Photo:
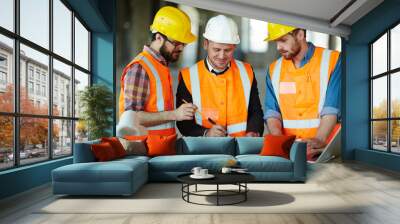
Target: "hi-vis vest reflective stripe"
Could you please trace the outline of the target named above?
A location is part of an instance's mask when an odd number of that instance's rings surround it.
[[[144,111],[149,112],[159,112],[173,110],[174,108],[174,101],[172,89],[172,79],[169,70],[169,68],[163,65],[155,59],[147,52],[142,52],[132,61],[124,68],[123,73],[121,77],[121,89],[119,101],[119,114],[121,115],[124,111],[124,81],[126,73],[132,64],[137,63],[141,64],[143,68],[146,72],[149,78],[150,90],[150,94],[146,102],[145,101]],[[175,122],[168,122],[166,123],[146,128],[150,134],[161,135],[171,135],[175,134]]]
[[[212,119],[218,124],[226,127],[227,131],[230,136],[242,136],[246,135],[248,110],[251,87],[253,79],[253,72],[250,65],[237,60],[232,60],[230,68],[223,74],[217,76],[209,72],[203,60],[189,68],[186,68],[181,71],[182,77],[188,90],[192,93],[193,104],[197,106],[200,113],[195,113],[195,120],[197,124],[210,129],[213,125],[208,121],[208,117]]]
[[[271,65],[270,70],[272,85],[281,111],[283,122],[283,130],[285,134],[292,134],[297,136],[297,138],[311,138],[315,136],[320,123],[320,113],[323,107],[325,100],[326,92],[331,73],[335,66],[339,56],[339,52],[316,47],[314,54],[308,63],[301,68],[296,69],[291,60],[286,60],[281,57]]]

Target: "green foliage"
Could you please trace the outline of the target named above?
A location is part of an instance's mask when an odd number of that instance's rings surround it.
[[[93,86],[87,87],[79,93],[80,99],[79,105],[82,109],[82,114],[81,118],[86,121],[85,122],[87,126],[89,134],[89,140],[91,140],[107,136],[110,134],[106,131],[112,126],[112,123],[113,94],[106,86],[99,84],[94,84]]]

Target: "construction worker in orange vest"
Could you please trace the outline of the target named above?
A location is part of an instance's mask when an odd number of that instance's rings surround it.
[[[314,46],[312,43],[306,41],[306,31],[295,27],[271,23],[268,23],[268,36],[264,41],[275,41],[277,48],[282,57],[272,63],[269,67],[266,78],[266,84],[265,113],[264,118],[271,134],[276,135],[296,135],[297,138],[307,142],[307,155],[312,154],[326,146],[326,141],[337,122],[340,110],[341,58],[339,52]]]
[[[234,59],[233,55],[236,47],[240,42],[237,25],[232,19],[222,15],[210,19],[207,24],[203,36],[205,38],[203,46],[207,53],[207,57],[189,68],[184,68],[180,73],[180,78],[176,98],[178,107],[181,103],[192,102],[197,108],[194,119],[176,122],[179,129],[183,136],[207,136],[211,137],[232,136],[262,136],[264,128],[263,119],[263,114],[258,94],[257,83],[251,65]]]
[[[191,21],[187,14],[179,9],[169,6],[160,9],[156,14],[150,28],[152,33],[152,39],[150,45],[144,47],[143,51],[131,62],[124,69],[121,78],[121,89],[119,101],[119,108],[120,120],[117,126],[117,136],[154,134],[159,135],[171,135],[175,134],[175,121],[190,120],[193,118],[196,108],[193,104],[189,103],[181,105],[179,108],[175,109],[172,87],[172,79],[168,65],[178,60],[181,53],[186,44],[193,42],[197,37],[191,33]]]

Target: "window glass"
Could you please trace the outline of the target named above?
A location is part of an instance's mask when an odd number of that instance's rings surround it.
[[[79,20],[75,17],[75,63],[79,65],[84,68],[89,70],[89,33]]]
[[[48,49],[49,45],[49,0],[20,0],[20,31],[22,36],[31,41],[43,47]]]
[[[72,12],[59,0],[53,0],[53,39],[54,37],[53,44],[53,51],[66,59],[71,60],[72,36]]]
[[[14,24],[13,20],[14,16],[14,0],[0,0],[0,26],[11,31],[14,31]]]
[[[20,60],[20,105],[21,113],[29,114],[33,114],[48,115],[48,106],[49,102],[48,91],[48,56],[22,44],[21,43]],[[26,87],[29,75],[25,72],[30,71],[25,68],[32,68],[35,72],[34,87],[35,89],[32,95],[29,90],[29,83]],[[31,103],[32,100],[36,102],[36,104]]]
[[[394,74],[391,74],[391,113],[391,117],[398,118],[400,118],[400,88],[399,90],[400,84],[400,72],[398,72]]]
[[[0,116],[0,122],[1,126],[0,131],[0,170],[8,168],[13,166],[14,162],[14,153],[13,149],[14,147],[13,140],[14,134],[13,117],[9,116]]]
[[[0,112],[14,112],[14,83],[13,60],[14,56],[13,51],[14,49],[13,44],[13,40],[4,36],[0,34]]]
[[[71,73],[72,71],[71,66],[65,64],[55,59],[53,61],[53,114],[58,116],[67,117],[72,117],[72,90],[71,86],[72,82],[72,77]]]
[[[373,43],[372,47],[373,53],[372,60],[373,76],[383,73],[387,71],[387,34],[385,34],[374,43]]]
[[[400,67],[400,24],[391,30],[391,69],[395,69]]]
[[[400,153],[400,120],[394,120],[392,121],[391,122],[391,152]]]
[[[382,151],[387,151],[388,148],[387,143],[387,121],[373,121],[372,124],[372,131],[373,149],[379,150]]]
[[[75,69],[75,117],[80,117],[82,107],[81,109],[80,105],[80,95],[83,90],[89,85],[89,75],[77,69]]]
[[[70,155],[72,154],[72,121],[70,120],[60,120],[58,119],[53,121],[53,136],[52,134],[53,140],[52,138],[53,144],[53,156],[54,158],[59,157]]]
[[[20,156],[21,164],[25,164],[38,162],[43,160],[47,160],[49,158],[48,149],[48,119],[39,118],[21,117],[20,120],[20,153],[19,151]]]
[[[386,76],[375,79],[374,79],[372,84],[373,86],[373,92],[372,96],[373,106],[373,114],[372,118],[387,118],[387,78]]]

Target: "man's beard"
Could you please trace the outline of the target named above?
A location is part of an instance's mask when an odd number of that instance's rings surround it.
[[[165,59],[168,63],[173,63],[177,61],[178,61],[180,52],[181,51],[177,52],[173,52],[175,51],[169,52],[167,50],[165,44],[165,42],[164,42],[160,49],[160,53]],[[173,55],[174,53],[178,53],[178,57],[174,58]]]
[[[291,49],[293,51],[287,55],[283,55],[286,60],[292,59],[297,55],[300,53],[301,47],[300,43],[296,40],[295,41],[296,45]]]

